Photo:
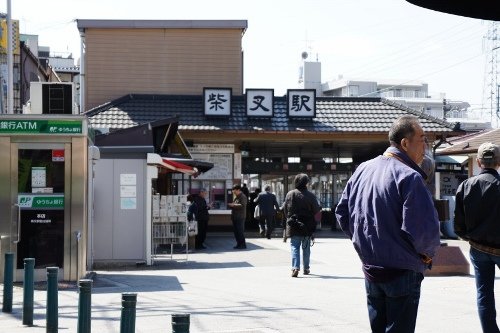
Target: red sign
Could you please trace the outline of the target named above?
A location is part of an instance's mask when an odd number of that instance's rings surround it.
[[[55,162],[64,162],[65,158],[64,153],[64,149],[60,149],[62,150],[52,150],[52,161]]]

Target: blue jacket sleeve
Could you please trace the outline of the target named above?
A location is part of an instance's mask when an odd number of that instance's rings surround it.
[[[430,193],[426,187],[421,177],[416,175],[406,180],[406,185],[400,186],[403,196],[402,229],[407,235],[409,240],[414,247],[417,253],[432,257],[434,256],[437,249],[440,245],[439,222],[436,210]]]

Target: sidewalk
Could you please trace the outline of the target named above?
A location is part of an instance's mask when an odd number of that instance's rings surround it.
[[[136,332],[171,332],[171,313],[189,313],[191,317],[191,332],[226,333],[315,332],[370,332],[365,301],[364,282],[359,261],[350,243],[341,233],[321,230],[312,251],[311,275],[290,278],[290,243],[282,243],[282,238],[247,238],[247,250],[233,250],[234,240],[231,234],[209,234],[207,241],[208,249],[199,252],[189,253],[188,260],[162,260],[152,267],[132,267],[128,270],[97,271],[92,296],[92,331],[98,333],[119,332],[120,322],[121,292],[137,292],[137,309]],[[480,326],[477,314],[474,278],[469,276],[426,277],[422,285],[422,292],[416,332],[446,332],[461,333],[480,332]],[[13,314],[0,313],[0,327],[2,332],[45,332],[45,313],[46,291],[35,291],[35,306],[34,327],[23,327],[22,322],[22,288],[15,287]],[[59,291],[59,327],[61,332],[76,332],[78,309],[78,293],[74,288]],[[445,241],[450,246],[458,245],[464,251],[468,251],[468,245],[461,241]],[[496,278],[496,288],[498,292],[500,278]],[[179,255],[173,257],[185,259],[185,255]],[[500,310],[500,302],[497,296],[497,306]]]

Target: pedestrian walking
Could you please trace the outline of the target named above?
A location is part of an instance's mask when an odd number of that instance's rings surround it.
[[[264,188],[264,192],[259,193],[259,195],[253,201],[258,205],[259,209],[259,225],[260,235],[262,236],[266,235],[267,239],[271,239],[272,232],[274,228],[275,222],[276,210],[280,209],[275,195],[271,191],[271,186],[267,185]]]
[[[300,255],[302,249],[302,256],[303,274],[306,275],[310,274],[310,248],[316,226],[315,215],[321,210],[317,199],[315,195],[307,189],[307,185],[310,181],[306,174],[301,173],[295,176],[294,183],[295,189],[287,193],[283,206],[284,213],[287,221],[284,236],[284,242],[289,237],[291,242],[292,268],[292,277],[297,277],[299,273],[301,265]]]
[[[427,144],[424,132],[417,118],[412,116],[402,116],[393,123],[389,132],[390,146],[384,154],[359,165],[347,183],[336,209],[336,217],[342,230],[351,240],[361,260],[364,274],[370,325],[373,333],[415,332],[415,328],[424,270],[430,267],[434,255],[440,244],[439,223],[433,201],[424,180],[428,177],[418,165],[423,161]]]
[[[483,333],[498,333],[499,329],[496,320],[495,297],[494,293],[495,275],[495,266],[500,267],[500,176],[497,170],[500,166],[500,147],[496,144],[488,142],[479,146],[476,161],[481,170],[480,174],[470,178],[461,183],[457,189],[454,224],[455,233],[461,238],[469,241],[471,262],[474,268],[477,293],[477,306]]]

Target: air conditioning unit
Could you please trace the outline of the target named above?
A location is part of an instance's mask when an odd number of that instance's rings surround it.
[[[30,113],[35,114],[76,114],[77,112],[74,101],[75,92],[73,83],[69,82],[60,82],[56,83],[52,82],[30,82]]]

